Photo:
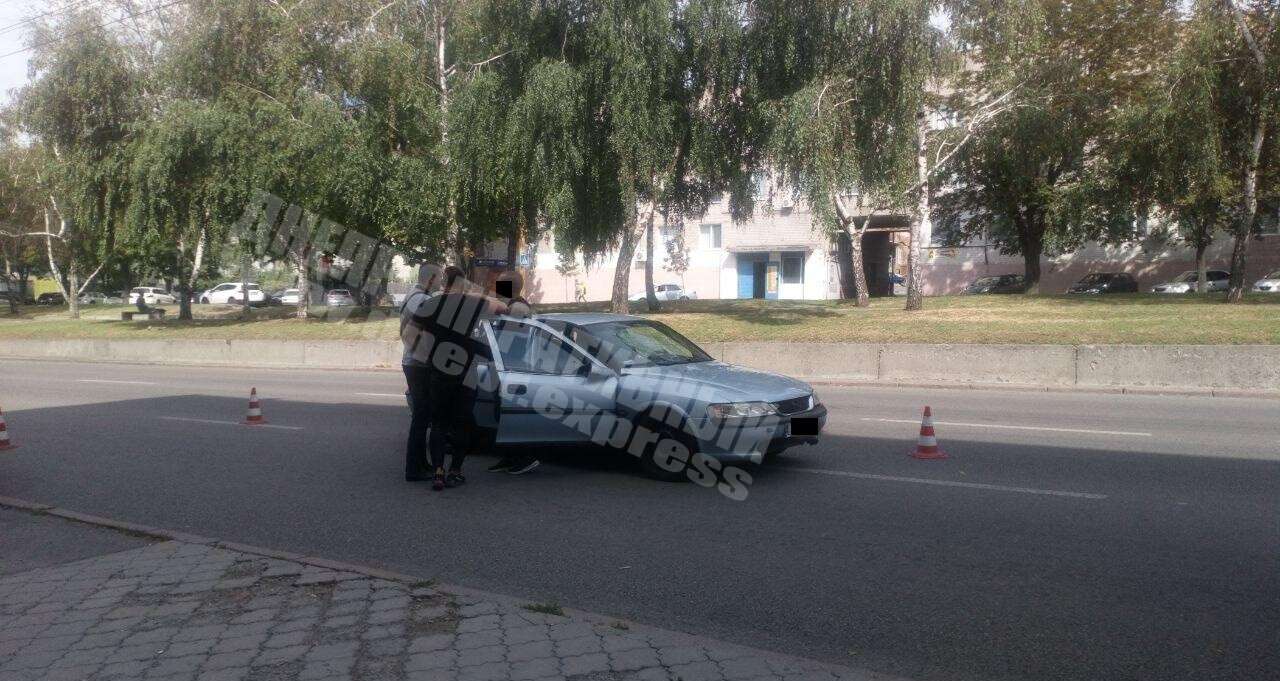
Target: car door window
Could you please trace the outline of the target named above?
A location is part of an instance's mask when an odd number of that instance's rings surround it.
[[[588,361],[559,337],[545,329],[529,324],[508,320],[501,320],[493,325],[497,350],[506,371],[515,372],[565,375],[579,373]]]

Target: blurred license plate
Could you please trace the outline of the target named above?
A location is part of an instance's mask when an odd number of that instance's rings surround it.
[[[819,432],[819,423],[817,417],[797,417],[790,420],[790,434],[794,436],[816,436]]]

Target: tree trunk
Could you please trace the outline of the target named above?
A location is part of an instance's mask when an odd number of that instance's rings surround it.
[[[79,284],[79,275],[73,262],[68,268],[68,273],[67,300],[69,307],[69,311],[71,319],[79,319],[80,315],[78,294]]]
[[[931,239],[932,230],[929,177],[930,171],[926,145],[926,136],[928,132],[928,119],[922,109],[917,116],[917,180],[918,184],[916,214],[911,226],[908,256],[907,291],[905,311],[917,311],[923,308],[922,277],[920,258],[924,240]]]
[[[518,260],[520,247],[521,229],[520,219],[513,221],[507,240],[506,257],[509,271],[518,271]]]
[[[1041,254],[1038,249],[1033,252],[1028,251],[1023,253],[1024,261],[1024,278],[1025,284],[1024,293],[1039,293],[1039,289],[1041,274],[1041,267],[1040,262]]]
[[[1236,227],[1227,300],[1232,303],[1242,302],[1246,288],[1246,254],[1257,212],[1257,181],[1259,166],[1259,160],[1266,132],[1266,122],[1260,107],[1254,118],[1251,142],[1245,171],[1240,213]]]
[[[1030,212],[1018,212],[1014,217],[1014,223],[1018,230],[1019,246],[1024,259],[1024,293],[1034,294],[1039,293],[1041,274],[1041,258],[1043,251],[1043,243],[1044,227],[1040,217]]]
[[[645,273],[646,301],[648,311],[652,313],[659,311],[659,303],[656,297],[653,280],[654,236],[654,210],[649,210],[645,228],[646,232],[646,250]]]
[[[854,282],[854,272],[852,256],[852,238],[848,230],[842,228],[837,235],[837,264],[839,284],[839,298],[846,300],[856,298],[856,286]]]
[[[624,231],[622,240],[619,247],[611,298],[611,311],[618,314],[629,314],[628,292],[630,271],[639,234],[640,224],[631,224]],[[638,214],[636,223],[640,223]]]
[[[241,316],[246,319],[250,318],[251,310],[248,287],[249,281],[248,271],[249,269],[249,260],[247,252],[241,254],[240,283],[241,283],[242,305]]]
[[[857,307],[870,307],[869,294],[866,280],[863,257],[862,230],[856,230],[850,236],[850,255],[856,302]]]
[[[301,319],[307,319],[309,315],[309,307],[311,303],[311,282],[309,258],[304,256],[300,260],[298,267],[299,269],[297,282],[297,286],[299,293],[299,301],[297,305],[296,318]]]
[[[1205,256],[1208,244],[1206,241],[1201,240],[1196,242],[1195,249],[1195,258],[1197,274],[1196,292],[1203,294],[1208,292],[1207,271],[1207,265]]]

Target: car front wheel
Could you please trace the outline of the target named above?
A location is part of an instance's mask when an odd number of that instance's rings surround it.
[[[658,434],[658,438],[646,446],[640,457],[640,466],[645,475],[654,479],[666,482],[685,482],[689,481],[686,471],[690,461],[697,450],[696,444],[685,434],[669,426],[650,419],[646,419],[640,422],[640,427],[645,427]],[[686,458],[682,461],[668,455],[667,448],[672,442],[677,443],[687,452]]]

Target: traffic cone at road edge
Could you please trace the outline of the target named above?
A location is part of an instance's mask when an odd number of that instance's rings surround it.
[[[255,387],[251,389],[249,404],[245,421],[245,425],[260,425],[266,423],[262,413],[258,396]]]
[[[7,429],[2,410],[0,410],[0,451],[12,450],[17,448],[17,445],[11,444],[8,434]]]
[[[927,460],[946,459],[947,455],[938,447],[933,425],[931,410],[929,406],[925,406],[923,414],[918,443],[916,449],[908,455],[914,458]]]

